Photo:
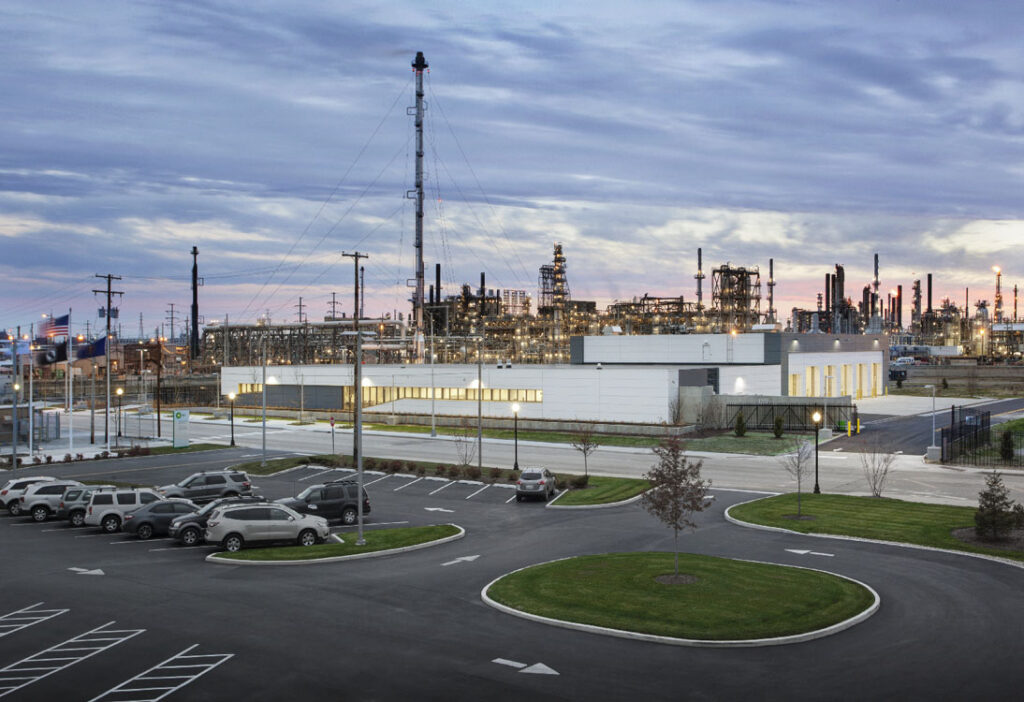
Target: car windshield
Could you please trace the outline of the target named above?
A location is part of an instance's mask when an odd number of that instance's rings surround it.
[[[324,486],[320,485],[315,485],[307,488],[297,495],[297,499],[304,500],[318,492]]]
[[[198,510],[197,514],[205,516],[211,512],[215,509],[223,504],[217,501],[213,501],[205,505],[200,509]]]
[[[542,474],[539,472],[524,472],[522,475],[522,479],[531,481],[538,480],[542,479]]]
[[[176,486],[181,487],[185,487],[189,486],[190,482],[197,476],[193,475],[186,478],[176,483]]]

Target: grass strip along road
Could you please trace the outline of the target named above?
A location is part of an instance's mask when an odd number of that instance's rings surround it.
[[[461,531],[453,525],[445,524],[431,526],[368,530],[364,532],[365,546],[356,546],[356,534],[344,534],[344,543],[328,543],[309,546],[295,546],[262,548],[239,551],[234,553],[217,553],[218,558],[235,560],[264,561],[285,561],[329,558],[364,554],[369,552],[384,551],[427,543],[456,535]]]
[[[974,527],[974,508],[909,502],[887,498],[802,494],[802,512],[804,519],[794,519],[797,512],[797,495],[793,493],[753,501],[731,507],[728,514],[739,520],[756,524],[781,528],[800,533],[849,536],[919,545],[995,556],[1024,561],[1024,552],[987,547],[966,542],[955,537],[952,532],[957,529]]]
[[[581,489],[571,489],[554,503],[558,506],[583,506],[613,503],[623,501],[639,495],[651,487],[647,480],[589,476],[588,487]]]
[[[768,638],[798,634],[822,629],[853,617],[870,607],[874,600],[870,591],[857,583],[825,573],[784,566],[755,563],[683,553],[679,553],[679,571],[697,578],[691,584],[660,584],[655,577],[674,573],[673,553],[653,553],[622,553],[578,557],[529,567],[501,578],[489,588],[486,595],[506,606],[545,617],[621,630],[679,638],[720,641]]]

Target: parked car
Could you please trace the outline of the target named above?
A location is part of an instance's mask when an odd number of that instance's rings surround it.
[[[327,520],[321,517],[301,514],[283,505],[271,504],[257,506],[237,505],[217,508],[209,517],[205,534],[206,540],[211,543],[220,543],[224,549],[230,552],[236,552],[248,544],[257,543],[293,542],[303,546],[310,546],[329,537],[330,532]]]
[[[188,500],[177,498],[170,498],[146,504],[133,511],[124,514],[123,519],[122,530],[130,534],[134,534],[141,540],[146,540],[155,535],[167,535],[170,524],[174,518],[196,512],[198,508],[196,504]]]
[[[67,519],[72,527],[80,527],[84,525],[86,512],[92,493],[99,491],[110,491],[118,489],[113,485],[87,485],[80,487],[75,487],[67,489],[59,502],[55,516],[59,519]]]
[[[56,515],[60,503],[65,492],[70,488],[83,486],[81,482],[74,480],[54,480],[31,484],[24,492],[19,499],[20,513],[30,515],[34,521],[41,522]]]
[[[151,489],[121,489],[113,491],[92,492],[86,511],[85,526],[100,526],[106,533],[113,533],[119,531],[126,513],[134,510],[143,505],[158,501],[161,497]]]
[[[284,505],[300,513],[320,516],[328,520],[340,519],[343,524],[350,525],[356,523],[358,515],[358,485],[353,479],[344,479],[310,486],[293,498],[276,499],[276,503]],[[363,493],[363,514],[369,514],[371,510],[369,498],[364,488]]]
[[[547,501],[557,492],[557,479],[549,469],[537,467],[538,468],[524,468],[516,485],[516,500],[521,501],[527,497],[539,497]]]
[[[21,508],[19,499],[27,488],[32,485],[41,482],[46,482],[58,480],[54,477],[48,476],[34,476],[30,477],[22,477],[9,480],[0,488],[0,502],[4,508],[13,516],[17,516],[21,514]]]
[[[268,502],[267,498],[262,496],[241,496],[230,498],[221,498],[207,503],[201,508],[193,513],[175,517],[171,522],[168,529],[168,536],[177,540],[187,546],[193,546],[203,541],[205,531],[210,514],[219,507],[240,504],[259,504]]]
[[[156,488],[160,495],[166,498],[174,497],[187,499],[197,502],[206,501],[222,497],[233,497],[252,494],[252,485],[249,477],[245,472],[229,470],[196,473],[175,484]]]

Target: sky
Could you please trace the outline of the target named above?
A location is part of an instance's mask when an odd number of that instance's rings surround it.
[[[858,301],[878,252],[882,293],[903,285],[908,322],[912,280],[934,274],[934,301],[994,300],[994,265],[1002,266],[1005,310],[1012,314],[1013,286],[1024,279],[1018,246],[1024,241],[1024,59],[1024,3],[873,0],[842,2],[765,1],[409,2],[3,0],[0,20],[0,327],[29,326],[47,313],[71,312],[75,333],[97,328],[106,274],[115,275],[122,336],[168,334],[172,303],[177,327],[190,312],[192,247],[198,247],[202,321],[297,321],[300,303],[311,321],[337,310],[351,315],[354,265],[343,253],[364,252],[367,315],[408,314],[415,270],[414,143],[412,59],[422,50],[431,68],[426,76],[424,253],[428,286],[440,262],[444,295],[486,277],[487,288],[537,291],[539,267],[551,262],[554,243],[564,245],[571,296],[604,304],[646,295],[695,299],[696,250],[702,247],[705,273],[722,264],[760,268],[763,283],[774,258],[776,307],[784,321],[792,307],[812,308],[834,264],[845,265],[847,294]]]

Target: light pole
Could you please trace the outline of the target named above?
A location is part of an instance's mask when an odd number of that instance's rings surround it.
[[[512,409],[514,416],[514,470],[518,471],[519,468],[518,463],[518,414],[520,410],[520,406],[517,402],[512,404]]]
[[[820,494],[818,461],[818,442],[819,424],[823,417],[816,410],[812,416],[815,428],[815,483],[813,492],[816,494]]]
[[[233,393],[229,393],[228,397],[230,401],[230,428],[231,432],[230,447],[236,447],[234,432],[234,405],[236,394],[232,392]]]
[[[935,435],[936,431],[935,422],[936,410],[935,406],[936,388],[934,384],[930,384],[925,386],[926,389],[932,389],[932,430],[929,448],[936,448],[935,439]]]
[[[122,418],[122,406],[123,388],[119,387],[116,389],[116,393],[118,400],[117,431],[118,441],[122,435],[122,428],[121,424]],[[119,441],[117,443],[119,446]]]

